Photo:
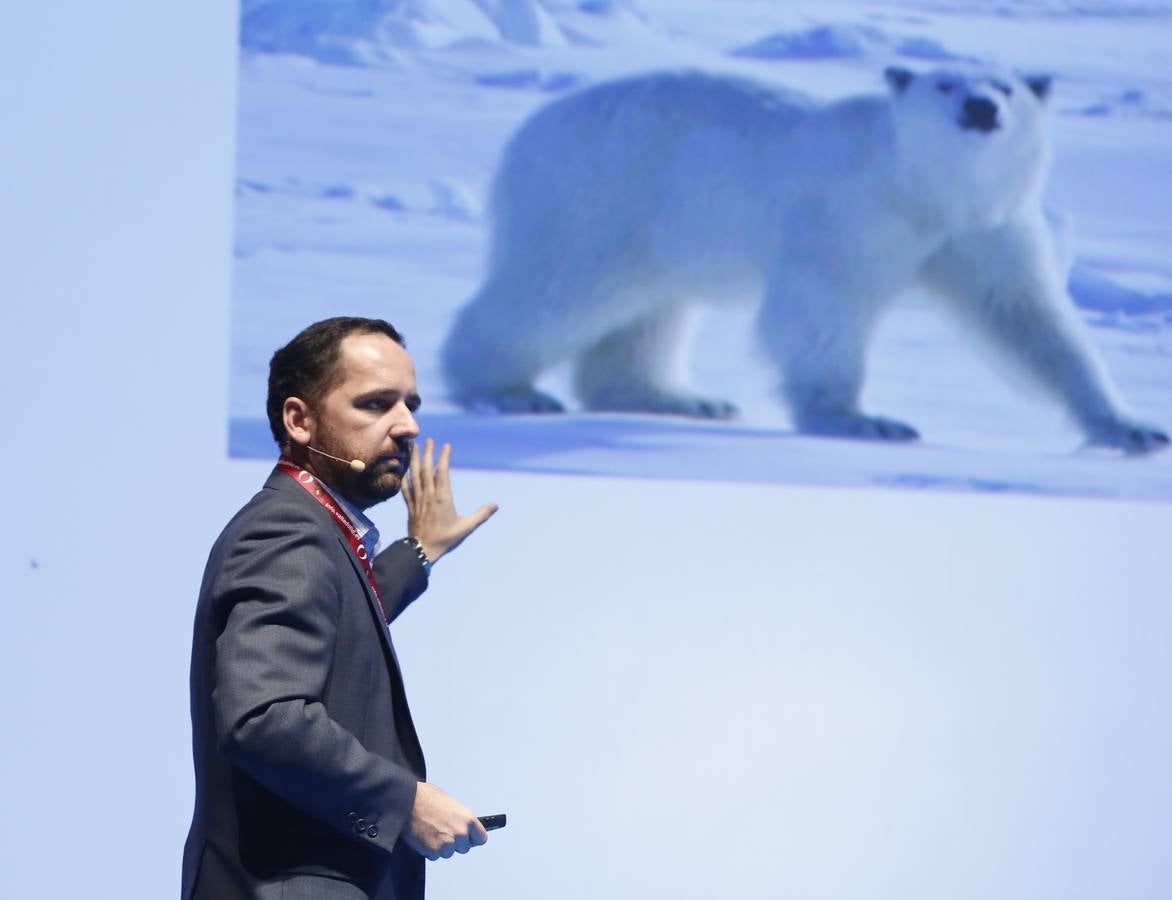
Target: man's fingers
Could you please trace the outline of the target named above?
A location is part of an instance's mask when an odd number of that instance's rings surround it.
[[[485,504],[470,515],[462,516],[456,511],[451,493],[450,474],[452,446],[449,442],[438,445],[433,438],[427,438],[419,445],[413,444],[408,483],[402,491],[407,505],[409,528],[412,535],[420,540],[429,558],[434,562],[454,548],[499,510],[495,503]]]
[[[413,440],[410,451],[408,470],[403,481],[403,497],[410,510],[414,507],[416,498],[418,471],[420,463],[418,445]]]
[[[481,846],[488,842],[488,835],[486,830],[481,823],[477,820],[473,824],[469,837],[471,846]]]
[[[469,532],[479,527],[496,513],[500,507],[494,503],[490,503],[482,506],[468,517],[473,523]]]
[[[468,516],[462,518],[457,524],[457,543],[461,542],[475,531],[497,512],[499,508],[496,504],[485,504]]]
[[[451,451],[451,443],[444,443],[441,448],[436,469],[437,478],[446,480],[449,474]]]
[[[422,488],[429,494],[433,492],[434,478],[434,440],[430,437],[425,440],[423,458],[423,464],[420,473],[422,477]]]

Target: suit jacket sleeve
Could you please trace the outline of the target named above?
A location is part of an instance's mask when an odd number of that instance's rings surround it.
[[[280,517],[256,521],[244,528],[223,562],[216,589],[225,619],[216,643],[215,684],[212,694],[218,740],[225,757],[264,787],[357,841],[372,842],[390,853],[412,809],[418,779],[411,771],[365,749],[356,736],[331,719],[322,700],[334,650],[342,596],[343,578],[355,578],[353,571],[344,574],[338,569],[337,539],[307,510],[287,504]],[[351,815],[378,823],[377,837],[355,833]]]
[[[401,540],[397,540],[374,558],[373,567],[376,583],[390,623],[427,589],[429,578],[414,549]]]

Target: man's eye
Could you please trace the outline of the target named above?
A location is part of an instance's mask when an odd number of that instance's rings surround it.
[[[1013,91],[1011,86],[1002,82],[994,82],[993,87],[1007,97],[1012,96]]]

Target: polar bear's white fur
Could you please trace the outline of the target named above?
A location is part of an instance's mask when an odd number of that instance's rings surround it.
[[[921,279],[947,298],[969,325],[991,339],[1063,403],[1093,442],[1140,452],[1168,443],[1165,433],[1124,413],[1067,297],[1039,200],[1049,154],[1044,111],[1048,79],[1023,80],[991,69],[940,70],[920,74],[889,68],[887,93],[824,104],[747,79],[693,72],[648,74],[605,83],[559,99],[529,117],[510,141],[492,187],[493,233],[486,281],[459,314],[443,349],[443,365],[453,400],[468,407],[514,412],[559,412],[561,403],[534,388],[534,378],[553,364],[573,359],[576,390],[584,408],[722,417],[735,413],[732,403],[697,396],[682,386],[690,305],[760,294],[759,334],[781,371],[781,388],[798,429],[815,434],[901,440],[918,436],[910,425],[859,410],[866,346],[878,316],[904,288]]]

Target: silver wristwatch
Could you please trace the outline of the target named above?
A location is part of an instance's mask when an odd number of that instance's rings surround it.
[[[425,572],[429,575],[433,564],[427,556],[422,544],[417,537],[410,536],[403,539],[406,544],[413,549],[417,557]]]

